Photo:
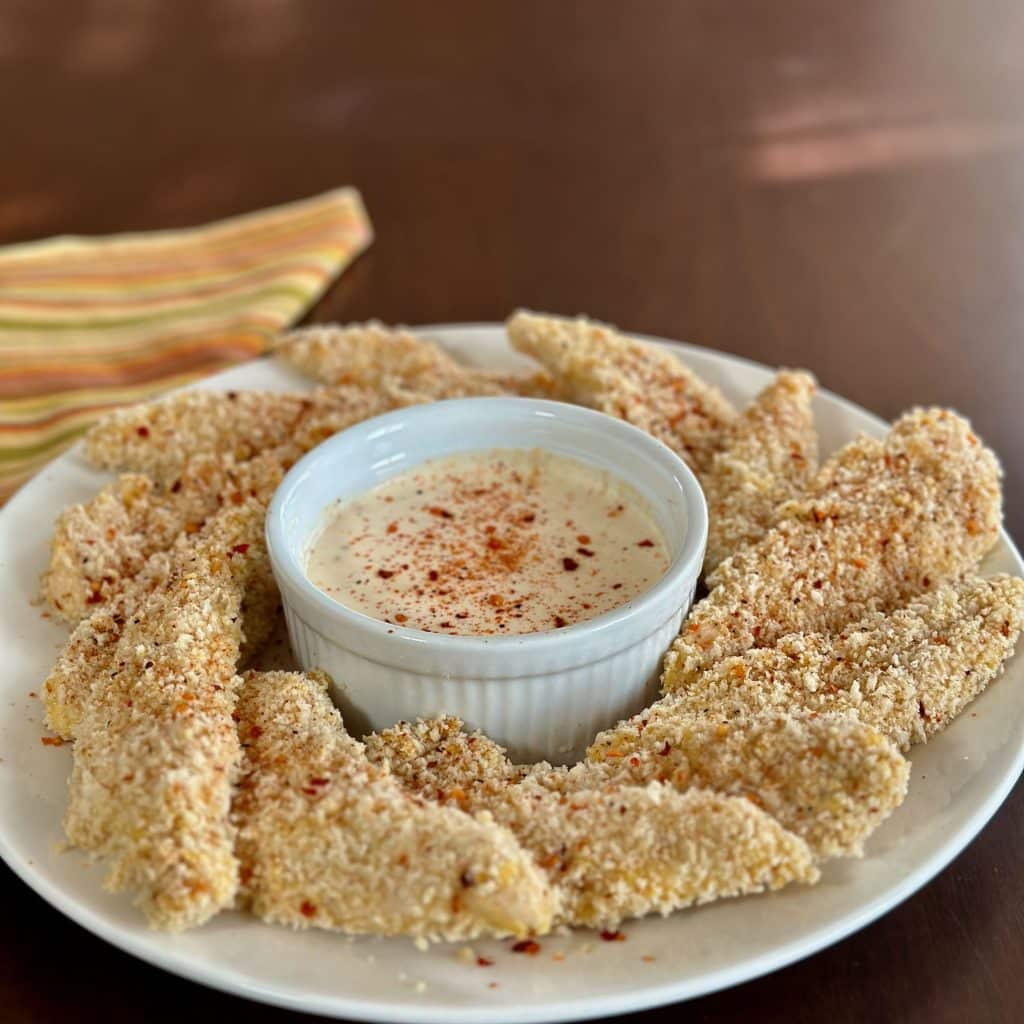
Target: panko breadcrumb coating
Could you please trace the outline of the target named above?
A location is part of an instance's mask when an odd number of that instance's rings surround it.
[[[705,470],[726,439],[726,430],[735,418],[734,410],[718,389],[701,380],[666,349],[626,337],[610,327],[581,318],[569,319],[518,311],[506,322],[509,339],[514,348],[537,359],[553,377],[556,397],[590,407],[625,420],[655,436],[679,454],[699,473]]]
[[[149,555],[151,538],[154,550],[163,550],[172,544],[183,527],[176,517],[163,515],[161,506],[151,499],[156,486],[150,478],[139,474],[124,474],[105,487],[87,503],[69,506],[59,515],[50,549],[50,559],[41,581],[42,594],[48,606],[59,618],[74,624],[87,617],[100,605],[106,604],[123,585],[140,571]]]
[[[189,390],[175,393],[160,400],[127,407],[107,414],[85,434],[85,456],[97,468],[144,473],[156,480],[171,484],[188,459],[200,453],[219,453],[242,461],[265,449],[280,445],[291,437],[299,424],[313,409],[313,395],[252,391]]]
[[[277,672],[246,675],[238,704],[238,731],[244,750],[242,774],[234,807],[245,902],[261,919],[300,928],[314,926],[358,934],[400,934],[433,939],[468,939],[480,935],[541,934],[549,929],[556,906],[554,892],[508,831],[483,816],[477,819],[409,795],[384,767],[369,764],[362,744],[346,734],[340,716],[328,697],[326,676]]]
[[[106,886],[113,891],[130,890],[154,927],[173,931],[200,924],[233,902],[239,881],[229,803],[241,750],[233,721],[241,627],[241,595],[254,563],[266,558],[257,551],[263,528],[263,507],[245,504],[224,514],[218,531],[196,546],[190,559],[148,596],[127,621],[108,669],[93,681],[77,727],[65,831],[73,844],[101,856],[107,867]]]
[[[783,502],[802,494],[817,468],[817,436],[810,402],[817,384],[809,372],[784,370],[752,401],[732,427],[723,450],[715,454],[710,467],[701,479],[708,505],[709,525],[704,571],[706,575],[737,549],[761,537],[775,521],[775,509]]]
[[[387,759],[395,772],[417,791],[440,794],[501,791],[526,780],[565,795],[612,785],[643,786],[653,782],[667,783],[677,790],[706,789],[726,795],[746,797],[807,842],[817,858],[859,854],[864,840],[905,797],[908,777],[908,765],[894,744],[852,718],[770,710],[726,723],[688,708],[673,717],[666,714],[650,723],[645,711],[598,736],[585,763],[569,769],[511,764],[501,747],[479,733],[465,734],[458,719],[446,718],[399,726],[366,740],[372,759]]]
[[[236,506],[232,504],[213,518],[198,533],[181,535],[169,550],[153,553],[136,576],[124,581],[124,585],[113,597],[77,625],[66,642],[42,688],[48,726],[64,739],[72,739],[95,680],[101,680],[111,671],[119,640],[150,594],[194,563],[197,549],[204,550],[211,545],[223,547],[236,531]],[[249,542],[247,571],[242,599],[243,638],[242,655],[248,657],[257,652],[274,628],[279,616],[279,598],[262,534]],[[247,516],[259,516],[266,505],[250,499],[246,504]]]
[[[308,393],[191,390],[176,393],[158,401],[128,407],[109,414],[88,431],[85,438],[85,456],[99,468],[143,473],[171,487],[188,460],[203,452],[232,457],[240,463],[265,450],[286,444],[336,418],[349,425],[395,407],[403,401],[393,388],[379,391],[355,387],[320,388]]]
[[[805,497],[780,506],[778,523],[764,537],[728,558],[708,577],[709,595],[693,607],[665,660],[663,681],[666,691],[686,685],[719,661],[754,647],[768,647],[790,632],[836,632],[870,611],[890,611],[914,595],[971,571],[997,540],[1001,517],[1001,471],[995,456],[975,437],[967,421],[947,409],[914,410],[900,418],[883,441],[862,438],[844,447],[824,464]]]
[[[861,855],[865,839],[905,800],[910,768],[895,744],[851,716],[808,713],[778,705],[724,721],[689,702],[676,706],[669,697],[598,736],[587,754],[589,761],[623,783],[642,784],[656,779],[679,788],[702,787],[726,794],[745,796],[807,842],[817,858]]]
[[[475,814],[485,812],[514,833],[560,892],[559,923],[607,928],[654,911],[663,914],[696,903],[780,887],[792,881],[810,882],[817,878],[808,847],[749,801],[696,788],[681,792],[657,784],[631,785],[595,768],[561,769],[542,764],[527,769],[510,765],[500,747],[483,736],[462,734],[458,720],[451,718],[400,725],[367,738],[367,754],[375,763],[386,764],[414,792]]]
[[[111,601],[153,553],[169,548],[182,533],[193,534],[220,508],[252,498],[268,503],[285,473],[304,453],[329,436],[364,419],[418,400],[419,396],[397,391],[379,393],[349,388],[317,403],[286,442],[241,461],[234,452],[201,452],[174,459],[180,464],[173,479],[157,483],[140,474],[124,474],[107,486],[90,502],[69,507],[60,515],[51,545],[50,561],[42,581],[43,597],[58,616],[74,623]]]
[[[676,714],[681,706],[710,715],[722,723],[759,709],[803,709],[810,713],[849,712],[905,749],[944,729],[1001,671],[1014,649],[1024,621],[1024,579],[998,575],[988,579],[973,578],[942,587],[889,614],[874,613],[834,635],[797,634],[781,638],[775,648],[754,650],[722,661],[644,712],[655,719],[663,713]]]
[[[545,374],[523,377],[480,370],[461,365],[433,342],[402,327],[389,327],[377,320],[361,324],[317,324],[284,333],[275,344],[274,354],[301,373],[325,384],[335,385],[348,384],[377,389],[394,385],[419,392],[434,398],[448,398],[516,394],[544,397],[550,385]]]

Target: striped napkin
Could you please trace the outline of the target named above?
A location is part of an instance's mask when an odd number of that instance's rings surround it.
[[[64,449],[105,410],[117,405],[135,402],[266,350],[268,339],[301,317],[372,239],[372,228],[357,190],[345,187],[316,197],[191,229],[117,235],[99,238],[63,237],[0,248],[0,504],[40,466]]]

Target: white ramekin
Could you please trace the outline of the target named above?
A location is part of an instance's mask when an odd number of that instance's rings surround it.
[[[440,402],[400,409],[362,423],[330,438],[299,461],[285,477],[271,504],[267,524],[269,552],[282,597],[293,651],[303,668],[322,668],[333,680],[332,695],[353,735],[447,712],[506,746],[515,761],[578,761],[595,733],[648,704],[655,695],[661,659],[691,604],[704,553],[707,530],[707,508],[697,479],[671,450],[642,431],[609,416],[573,405],[521,398],[476,398]],[[647,592],[598,618],[552,631],[516,636],[450,637],[385,623],[355,611],[330,598],[311,583],[304,571],[308,547],[330,502],[357,495],[433,456],[492,448],[542,448],[609,471],[635,488],[644,498],[670,546],[672,561],[666,574]]]

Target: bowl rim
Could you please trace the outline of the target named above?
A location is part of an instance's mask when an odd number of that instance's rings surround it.
[[[272,498],[264,530],[273,573],[325,616],[380,642],[402,646],[407,653],[414,647],[443,649],[454,656],[541,653],[563,645],[606,636],[613,631],[626,629],[645,618],[650,621],[650,633],[661,625],[650,610],[662,604],[684,579],[696,582],[702,566],[708,531],[708,513],[703,489],[690,467],[663,442],[628,422],[586,407],[558,401],[512,396],[486,396],[442,400],[394,409],[340,431],[307,452],[285,475]],[[490,408],[492,422],[504,413],[539,415],[555,423],[568,416],[599,431],[611,431],[643,451],[663,473],[674,478],[684,499],[685,530],[679,550],[658,582],[629,601],[594,618],[555,629],[522,634],[471,636],[429,632],[380,620],[351,608],[320,590],[306,577],[297,547],[288,541],[283,521],[284,509],[293,492],[315,471],[334,460],[335,452],[392,432],[400,421],[427,421],[448,415],[453,408]],[[427,451],[402,470],[432,458],[443,457],[448,451]],[[503,446],[482,444],[477,451]],[[506,447],[517,448],[513,438]],[[621,477],[630,484],[627,473]]]

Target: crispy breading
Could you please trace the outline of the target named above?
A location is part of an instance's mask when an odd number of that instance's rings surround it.
[[[849,715],[815,715],[782,706],[729,719],[726,723],[687,702],[676,705],[670,695],[627,721],[599,735],[588,752],[589,760],[623,783],[642,784],[653,779],[681,788],[702,787],[726,794],[745,796],[807,842],[817,858],[861,855],[865,839],[906,797],[910,768],[894,743]]]
[[[435,343],[401,326],[386,326],[377,320],[360,324],[317,324],[287,332],[275,341],[274,355],[300,372],[322,383],[331,385],[350,384],[376,389],[395,385],[435,398],[448,398],[515,394],[546,397],[550,386],[548,375],[518,376],[481,370],[461,365]]]
[[[175,393],[163,399],[119,409],[102,418],[85,436],[85,455],[92,464],[100,468],[144,473],[154,479],[171,484],[188,459],[200,453],[231,455],[240,462],[263,450],[286,442],[313,407],[312,395],[255,391],[188,390]]]
[[[730,430],[725,447],[713,457],[710,468],[701,479],[708,505],[709,527],[704,569],[706,574],[741,547],[761,537],[775,521],[775,509],[785,501],[799,496],[806,488],[818,465],[817,436],[810,404],[817,384],[808,372],[783,370],[746,408]]]
[[[839,635],[795,634],[781,638],[774,648],[751,650],[744,655],[724,660],[666,698],[666,707],[699,710],[723,722],[759,709],[802,709],[812,713],[849,712],[905,749],[942,730],[1002,672],[1007,659],[1011,656],[1024,621],[1024,579],[998,575],[989,579],[973,578],[938,588],[890,614],[875,613],[845,627]]]
[[[210,519],[198,533],[180,535],[169,550],[152,553],[136,576],[124,580],[124,586],[104,604],[100,605],[74,628],[42,686],[48,726],[64,739],[73,738],[93,685],[111,671],[121,637],[136,615],[141,613],[150,594],[167,583],[169,577],[187,570],[195,561],[197,549],[225,546],[233,531],[237,506],[233,504]],[[243,659],[255,654],[271,632],[279,616],[279,597],[267,554],[262,533],[249,543],[246,583],[242,597]],[[258,516],[266,503],[250,499],[245,505],[247,512]]]
[[[514,348],[537,359],[553,377],[557,398],[594,408],[627,421],[660,439],[700,472],[707,469],[715,452],[721,448],[736,413],[719,390],[701,379],[664,348],[628,338],[612,328],[580,317],[575,319],[553,317],[520,310],[507,321],[508,336]]]
[[[50,561],[42,581],[43,597],[58,616],[74,624],[112,599],[153,553],[167,549],[182,532],[194,533],[221,508],[253,497],[267,503],[289,467],[320,441],[368,417],[420,400],[420,396],[394,390],[381,393],[350,389],[316,405],[286,442],[241,461],[234,452],[200,452],[183,460],[173,479],[159,484],[140,474],[124,474],[107,486],[91,501],[67,508],[59,518],[51,546]]]
[[[686,685],[718,661],[756,647],[770,646],[786,633],[835,632],[871,611],[890,611],[914,595],[971,571],[996,541],[1001,519],[1001,471],[995,455],[981,444],[965,419],[946,409],[915,410],[900,418],[883,441],[862,438],[844,447],[823,465],[805,497],[781,505],[778,522],[765,536],[722,562],[707,580],[712,592],[693,607],[665,660],[663,682],[666,690]]]
[[[246,579],[266,555],[260,549],[264,509],[255,503],[226,511],[217,529],[194,547],[189,558],[144,600],[126,623],[107,671],[93,681],[75,729],[74,762],[64,829],[73,844],[99,855],[107,865],[106,886],[113,890],[130,890],[154,927],[173,931],[200,924],[234,901],[239,877],[230,816],[231,791],[241,751],[233,720],[241,628],[241,601]]]
[[[304,393],[192,390],[175,393],[163,399],[121,409],[106,416],[85,434],[85,456],[99,468],[143,473],[171,487],[188,460],[200,454],[231,456],[240,464],[260,452],[293,442],[305,432],[321,429],[324,422],[337,418],[349,425],[401,404],[394,388],[378,391],[357,387],[327,387]]]
[[[771,709],[724,722],[686,705],[672,715],[670,697],[599,735],[588,752],[588,761],[571,769],[512,765],[499,745],[478,733],[465,734],[458,719],[445,718],[394,728],[366,741],[372,758],[386,759],[409,786],[426,794],[467,794],[483,788],[487,793],[528,781],[565,795],[609,786],[644,786],[652,782],[666,783],[679,790],[706,789],[725,795],[746,797],[808,843],[816,858],[859,854],[865,839],[905,798],[909,767],[894,744],[848,715],[821,716]]]
[[[88,503],[69,506],[59,516],[51,543],[49,562],[41,581],[42,596],[55,615],[73,624],[87,617],[101,604],[106,604],[127,578],[134,576],[141,570],[150,552],[146,549],[152,537],[156,551],[169,547],[182,528],[176,517],[163,515],[163,507],[151,499],[156,486],[148,477],[138,474],[124,474],[106,486]]]
[[[398,381],[413,389],[433,377],[454,376],[461,368],[452,358],[431,340],[417,335],[402,326],[391,327],[374,320],[359,324],[315,324],[283,333],[274,342],[273,355],[303,374],[325,384],[348,384],[376,388],[386,382]]]
[[[50,561],[42,581],[43,597],[60,617],[74,624],[113,600],[153,554],[170,548],[182,534],[195,534],[220,508],[255,498],[267,504],[287,469],[298,455],[290,444],[239,463],[233,455],[200,454],[188,461],[171,485],[157,484],[140,474],[122,474],[88,503],[68,507],[60,516],[51,545]]]
[[[483,816],[477,819],[410,796],[386,768],[369,764],[361,743],[347,735],[320,674],[276,673],[246,675],[238,705],[238,729],[244,748],[243,771],[234,806],[245,903],[263,920],[300,927],[315,926],[359,934],[400,934],[435,939],[468,939],[479,935],[542,934],[549,929],[556,906],[554,892],[508,831]]]
[[[112,600],[79,622],[60,651],[54,665],[41,688],[46,714],[47,727],[64,739],[72,739],[94,681],[108,672],[118,643],[131,614],[144,600],[146,595],[167,581],[175,560],[173,552],[165,551],[151,556],[143,567]]]
[[[612,928],[625,918],[662,913],[719,898],[778,888],[792,881],[812,882],[818,877],[807,845],[746,799],[695,788],[683,792],[659,785],[627,785],[610,773],[589,765],[570,770],[542,764],[528,768],[510,765],[500,747],[483,736],[462,734],[458,720],[444,719],[400,725],[367,738],[367,754],[374,763],[386,764],[414,793],[457,806],[471,814],[486,812],[513,832],[560,892],[560,923]]]

